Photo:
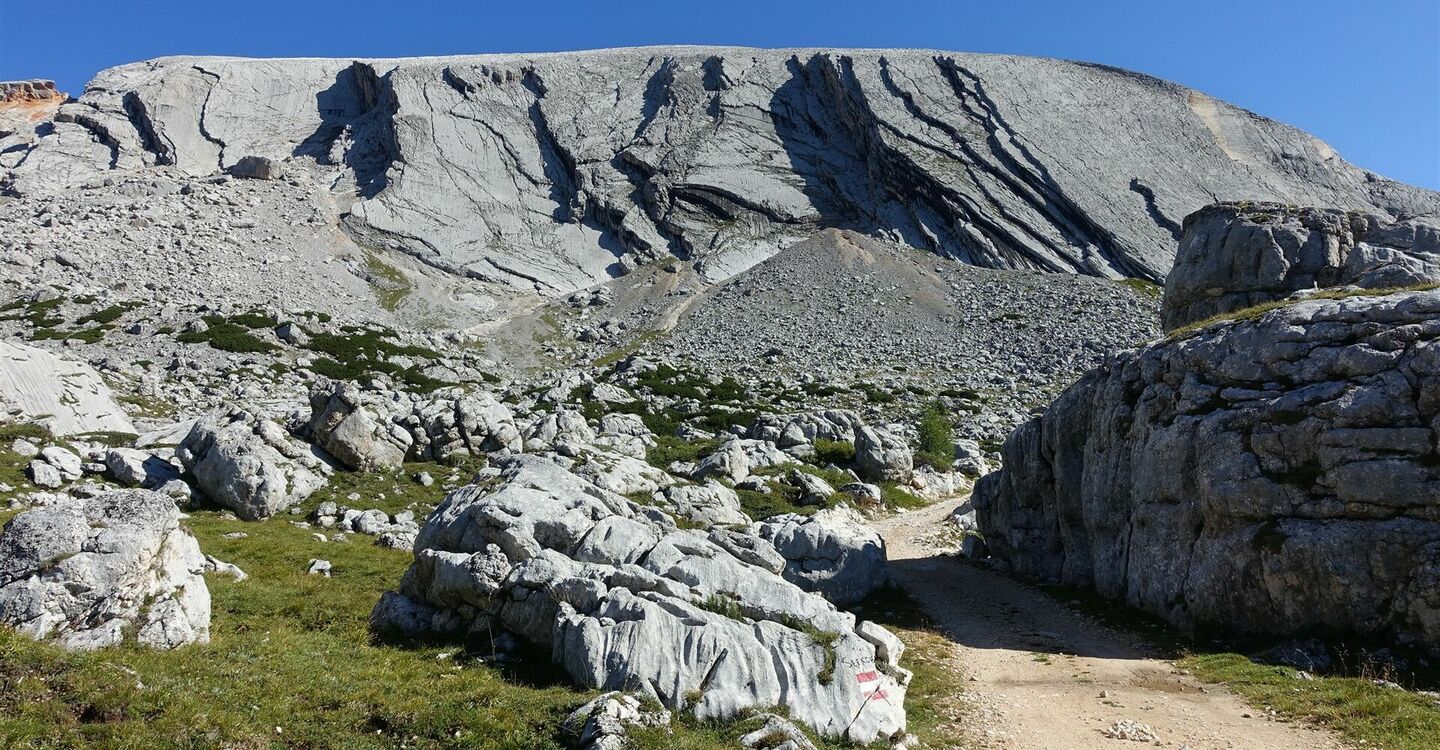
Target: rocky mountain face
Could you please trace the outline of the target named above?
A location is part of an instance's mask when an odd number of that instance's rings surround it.
[[[982,479],[973,495],[980,526],[993,553],[1027,576],[1084,586],[1182,625],[1242,634],[1321,634],[1390,637],[1432,646],[1440,642],[1440,556],[1440,472],[1436,465],[1436,427],[1440,414],[1440,291],[1416,291],[1293,302],[1257,317],[1247,315],[1111,356],[1005,441],[1003,469]],[[1228,300],[1278,296],[1285,279],[1352,281],[1356,258],[1395,259],[1375,238],[1420,252],[1426,225],[1398,224],[1304,208],[1266,219],[1235,206],[1219,206],[1189,217],[1180,259],[1165,301],[1166,311],[1227,309]],[[1200,277],[1226,291],[1199,303],[1169,296]],[[1410,281],[1440,281],[1433,272],[1411,276],[1422,264],[1397,264]]]
[[[1240,309],[1330,287],[1353,286],[1374,289],[1408,287],[1440,279],[1440,217],[1433,215],[1394,220],[1390,217],[1335,209],[1300,208],[1272,203],[1223,203],[1209,206],[1187,217],[1174,269],[1167,278],[1161,319],[1167,330]]]
[[[485,640],[484,657],[497,665],[549,659],[581,687],[608,690],[572,715],[573,733],[615,747],[617,725],[663,725],[674,710],[724,720],[774,705],[823,736],[908,747],[904,643],[855,613],[891,576],[870,517],[957,494],[1002,457],[1007,465],[976,492],[980,524],[996,553],[1024,572],[1089,585],[1190,625],[1247,607],[1241,630],[1280,621],[1353,630],[1434,638],[1433,364],[1439,293],[1308,301],[1266,316],[1112,355],[1161,335],[1159,281],[1170,273],[1164,316],[1176,325],[1325,285],[1407,286],[1433,276],[1437,195],[1354,169],[1313,137],[1171,84],[1115,69],[1053,60],[931,52],[666,47],[577,53],[380,60],[159,59],[103,71],[74,102],[38,85],[1,91],[0,182],[0,336],[0,391],[0,499],[14,515],[0,543],[24,551],[23,565],[0,577],[0,619],[66,644],[108,646],[140,629],[151,646],[204,642],[212,624],[196,583],[202,571],[246,574],[197,550],[174,508],[246,528],[203,543],[303,532],[318,556],[288,573],[346,585],[339,541],[373,545],[412,563],[376,604],[369,625],[382,636]],[[115,516],[135,517],[111,555],[85,557]],[[784,747],[800,730],[771,716],[755,747]],[[998,446],[1064,385],[1099,364],[1047,412]],[[46,528],[72,529],[57,561],[38,540]],[[273,585],[274,571],[252,567],[254,586]],[[981,555],[971,518],[962,549]],[[1221,197],[1235,202],[1181,218]]]
[[[231,173],[272,177],[286,160],[314,174],[344,199],[336,210],[353,236],[364,244],[400,249],[448,271],[548,294],[569,292],[625,273],[650,259],[675,257],[693,262],[707,280],[726,278],[824,226],[853,228],[983,266],[1162,279],[1169,267],[1181,217],[1218,198],[1285,201],[1395,214],[1440,209],[1436,196],[1352,168],[1315,138],[1183,88],[1126,71],[1055,60],[910,50],[867,51],[666,47],[536,55],[496,55],[394,60],[261,60],[175,56],[104,70],[42,137],[3,143],[10,192],[32,194],[84,185],[108,170],[131,172],[156,164],[191,177]]]

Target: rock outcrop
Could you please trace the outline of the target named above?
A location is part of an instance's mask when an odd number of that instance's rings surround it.
[[[315,442],[347,467],[364,471],[399,468],[404,461],[444,460],[460,455],[475,455],[496,450],[521,451],[521,434],[509,409],[486,392],[447,389],[423,395],[379,389],[369,389],[338,381],[317,382],[310,395],[311,413],[306,428]]]
[[[326,484],[330,468],[309,446],[292,437],[278,424],[241,409],[233,409],[197,421],[183,440],[177,453],[199,490],[212,501],[232,510],[243,520],[261,520],[290,507]]]
[[[67,648],[86,650],[120,644],[128,632],[141,644],[166,649],[209,639],[210,596],[202,574],[207,563],[192,535],[178,525],[181,517],[170,497],[145,490],[121,490],[83,499],[68,497],[11,518],[0,533],[0,621],[36,639],[51,639]]]
[[[1170,264],[1180,218],[1218,196],[1340,206],[1381,213],[1420,213],[1440,207],[1436,194],[1392,182],[1343,163],[1327,145],[1299,131],[1161,80],[1104,66],[1044,59],[917,50],[763,50],[738,48],[656,47],[553,54],[507,54],[389,60],[169,57],[111,68],[4,162],[10,192],[39,193],[85,183],[104,170],[134,171],[155,164],[192,177],[248,168],[257,158],[314,169],[339,191],[359,193],[343,218],[349,231],[370,245],[396,248],[449,271],[557,296],[627,272],[649,258],[686,258],[711,280],[731,276],[828,224],[880,235],[983,266],[1161,279]]]
[[[8,341],[0,341],[0,409],[12,417],[41,424],[58,436],[103,432],[136,433],[135,428],[97,372],[88,365],[58,356],[37,348]]]
[[[864,743],[892,736],[905,729],[904,696],[909,676],[899,665],[893,636],[782,579],[776,572],[785,563],[766,540],[736,530],[685,530],[657,508],[638,505],[582,479],[545,456],[510,456],[499,479],[453,491],[429,518],[415,544],[415,560],[396,592],[385,594],[371,619],[379,631],[409,635],[504,630],[547,649],[577,683],[590,688],[629,691],[702,718],[732,717],[744,710],[779,705],[823,734]]]
[[[1063,393],[1042,416],[1016,430],[1003,446],[1004,468],[983,478],[974,493],[979,525],[992,552],[1026,576],[1087,587],[1183,626],[1242,634],[1325,634],[1391,637],[1440,647],[1440,461],[1436,443],[1440,420],[1440,290],[1297,302],[1249,321],[1215,324],[1185,339],[1162,341],[1115,355]]]
[[[810,516],[784,514],[765,519],[751,527],[754,533],[772,544],[786,562],[782,574],[784,578],[806,590],[817,593],[838,606],[845,607],[857,604],[889,581],[884,541],[855,510],[844,506],[819,511]]]
[[[1174,267],[1167,278],[1161,317],[1167,331],[1210,317],[1317,289],[1351,285],[1370,289],[1397,288],[1440,282],[1440,214],[1395,221],[1392,217],[1333,209],[1303,208],[1272,203],[1223,203],[1209,206],[1186,217]]]

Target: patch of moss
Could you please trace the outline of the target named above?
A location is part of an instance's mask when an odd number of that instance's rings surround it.
[[[384,261],[376,251],[366,251],[364,257],[370,283],[375,289],[378,304],[384,309],[393,312],[413,290],[413,286],[406,275],[398,268]]]

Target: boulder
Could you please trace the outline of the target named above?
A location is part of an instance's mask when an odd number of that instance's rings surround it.
[[[166,649],[209,640],[210,598],[203,576],[206,562],[193,536],[179,525],[181,516],[171,498],[145,490],[120,490],[85,498],[65,497],[12,518],[0,533],[0,621],[33,638],[53,640],[67,648],[86,650],[120,644],[128,631],[143,645]]]
[[[532,451],[553,450],[566,445],[574,447],[592,444],[597,436],[579,411],[563,410],[558,412],[543,415],[530,425],[524,432],[524,444],[526,449]]]
[[[749,524],[751,520],[742,510],[740,499],[734,491],[712,479],[700,485],[687,485],[670,487],[656,496],[671,513],[686,520],[706,526],[716,525]]]
[[[60,446],[51,446],[43,448],[40,452],[40,459],[54,467],[66,481],[73,481],[82,477],[84,472],[83,461],[77,454],[68,448]]]
[[[844,607],[856,604],[890,581],[884,542],[857,511],[844,505],[807,515],[782,514],[754,524],[750,529],[754,534],[770,542],[785,560],[784,578],[806,590],[818,593],[837,606]]]
[[[1211,326],[1192,336],[1115,354],[1059,396],[1043,415],[1017,429],[1003,445],[1004,468],[981,479],[973,495],[978,521],[991,553],[1024,574],[1048,581],[1087,587],[1190,629],[1270,636],[1323,634],[1402,639],[1440,648],[1440,462],[1435,461],[1440,409],[1440,291],[1298,302],[1250,320]]]
[[[66,480],[58,468],[46,461],[40,459],[36,459],[29,462],[26,467],[26,475],[32,483],[39,487],[49,489],[56,489],[62,486]]]
[[[487,392],[446,389],[423,395],[372,387],[361,387],[338,381],[319,381],[310,392],[311,415],[306,428],[313,440],[347,467],[363,471],[398,468],[405,461],[442,461],[458,455],[477,455],[494,451],[521,451],[521,436],[510,410]]]
[[[266,518],[302,500],[328,482],[329,466],[315,454],[311,447],[293,438],[276,423],[240,409],[232,409],[197,421],[184,439],[177,453],[199,490],[212,501],[232,510],[243,520],[256,520]]]
[[[836,493],[836,489],[823,479],[807,472],[792,468],[788,476],[789,483],[800,491],[799,501],[801,505],[826,505]]]
[[[116,481],[124,485],[154,489],[179,478],[179,471],[169,463],[148,452],[129,448],[116,448],[106,451],[104,461],[108,473]]]
[[[890,481],[904,483],[910,480],[914,466],[913,453],[904,439],[884,428],[865,426],[856,431],[856,466],[861,476],[872,481]]]
[[[824,735],[866,743],[898,734],[904,727],[903,695],[910,676],[895,663],[877,659],[875,639],[859,633],[854,617],[743,558],[766,541],[740,532],[720,545],[703,531],[680,529],[669,515],[599,488],[545,457],[522,455],[505,458],[499,483],[467,486],[451,493],[425,524],[415,546],[415,560],[397,591],[384,596],[371,616],[375,629],[390,635],[456,634],[500,628],[547,649],[582,688],[634,691],[673,710],[688,710],[701,719],[731,718],[749,709],[779,705]]]
[[[668,727],[671,722],[671,713],[665,709],[649,710],[635,697],[615,690],[598,696],[569,714],[561,726],[561,733],[576,750],[623,750],[631,746],[627,738],[628,729],[635,726],[650,727]]]
[[[233,164],[228,171],[233,176],[246,179],[267,180],[280,180],[283,176],[283,164],[278,160],[270,157],[250,155],[242,157]]]
[[[728,478],[733,482],[744,480],[753,470],[789,464],[798,463],[793,457],[779,450],[774,443],[762,440],[734,437],[721,444],[717,449],[700,461],[694,473],[696,479],[713,476]]]
[[[1422,216],[1398,221],[1387,215],[1266,203],[1213,203],[1186,217],[1174,266],[1167,278],[1161,313],[1164,329],[1170,330],[1223,313],[1286,298],[1295,293],[1348,285],[1374,289],[1401,287],[1440,282],[1440,216]]]
[[[408,432],[393,423],[393,401],[386,401],[383,397],[365,398],[359,388],[350,383],[338,382],[319,382],[311,391],[311,417],[307,428],[315,442],[337,460],[349,468],[361,471],[400,468],[413,441]]]
[[[804,445],[811,445],[818,440],[853,443],[857,432],[864,424],[860,417],[852,411],[834,409],[815,412],[785,415],[761,414],[748,429],[748,437],[776,443],[781,449]]]

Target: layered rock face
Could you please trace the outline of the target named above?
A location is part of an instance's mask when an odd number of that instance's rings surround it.
[[[1440,421],[1440,291],[1302,301],[1247,321],[1215,324],[1185,339],[1163,341],[1113,356],[1057,398],[1045,415],[1019,428],[1004,444],[1004,469],[983,478],[973,495],[980,527],[993,553],[1027,576],[1087,587],[1185,626],[1245,634],[1361,634],[1440,644],[1440,456],[1435,445]],[[1235,267],[1252,270],[1258,263],[1237,261]]]
[[[4,161],[10,191],[33,194],[93,181],[98,170],[167,166],[190,176],[242,171],[256,159],[298,162],[356,200],[344,217],[351,232],[368,243],[401,249],[441,268],[548,294],[589,286],[661,255],[691,259],[709,279],[728,277],[825,225],[854,228],[985,266],[1161,278],[1169,267],[1180,218],[1217,196],[1334,205],[1381,213],[1422,212],[1440,206],[1437,195],[1379,178],[1342,162],[1328,146],[1306,134],[1160,80],[1105,67],[1053,60],[913,50],[875,51],[665,47],[571,53],[374,60],[261,60],[173,56],[102,71],[78,101],[60,108],[54,127]]]
[[[1440,282],[1440,215],[1413,217],[1400,222],[1385,216],[1333,209],[1301,208],[1271,203],[1223,203],[1206,207],[1186,218],[1174,268],[1168,276],[1161,316],[1167,331],[1206,318],[1320,288],[1350,285],[1373,289],[1401,287]]]
[[[52,639],[68,648],[86,650],[119,644],[129,630],[138,642],[157,648],[172,648],[209,639],[210,596],[202,574],[206,563],[193,536],[179,526],[180,514],[170,497],[145,490],[121,490],[86,499],[69,497],[14,517],[0,532],[0,621],[34,638]]]
[[[505,459],[502,477],[452,492],[424,525],[415,544],[415,560],[396,593],[385,594],[371,618],[378,630],[412,635],[504,630],[548,649],[576,682],[590,688],[631,691],[702,718],[733,717],[743,710],[781,705],[823,734],[864,743],[898,734],[905,726],[904,697],[910,675],[897,665],[904,646],[884,629],[856,618],[779,576],[787,562],[769,541],[753,534],[716,527],[706,531],[682,529],[663,511],[631,502],[576,475],[551,458],[521,455]]]

